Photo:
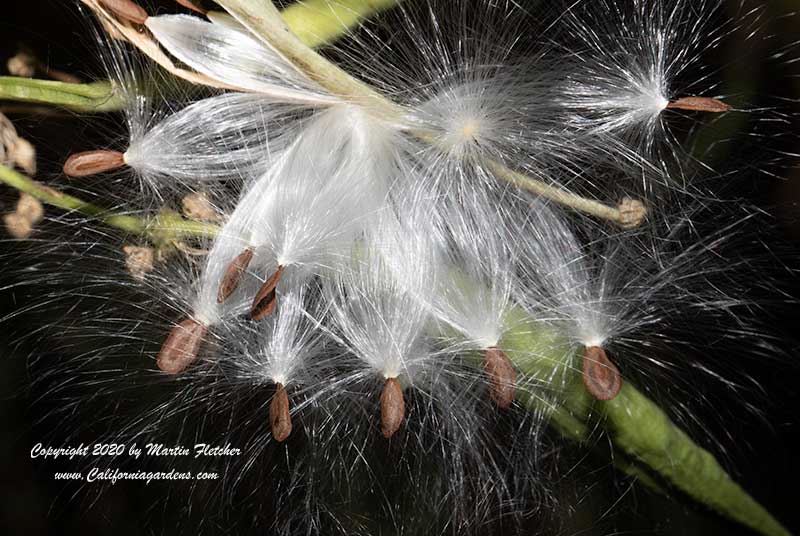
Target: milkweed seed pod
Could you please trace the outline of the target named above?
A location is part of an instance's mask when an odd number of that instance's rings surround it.
[[[92,415],[118,441],[175,444],[220,438],[243,452],[221,463],[222,481],[182,487],[173,499],[203,517],[197,525],[221,527],[235,504],[258,530],[284,534],[529,534],[561,515],[552,487],[565,477],[559,458],[565,444],[587,445],[603,432],[613,444],[615,429],[603,421],[635,395],[676,401],[660,417],[690,424],[694,419],[691,389],[706,382],[735,386],[744,354],[767,355],[755,302],[746,292],[763,267],[747,234],[759,212],[725,202],[715,188],[725,173],[683,147],[672,120],[700,126],[734,109],[707,60],[732,28],[748,28],[757,13],[722,22],[721,1],[542,2],[419,0],[367,2],[299,1],[281,12],[269,1],[178,2],[185,14],[160,14],[131,0],[80,0],[113,37],[98,37],[120,113],[117,137],[66,158],[63,169],[75,194],[102,185],[109,197],[104,209],[41,187],[31,189],[74,214],[45,221],[29,251],[23,284],[44,327],[34,330],[39,346],[65,355],[50,366],[43,357],[32,360],[49,397],[63,401],[57,417]],[[188,199],[203,199],[205,218],[185,219],[176,211]],[[707,340],[732,350],[720,359]],[[736,519],[736,508],[708,505]],[[694,497],[705,494],[671,482]],[[624,459],[641,453],[628,445]]]

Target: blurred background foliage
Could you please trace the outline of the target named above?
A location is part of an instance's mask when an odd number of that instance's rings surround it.
[[[69,465],[30,460],[29,450],[50,432],[48,398],[42,388],[30,382],[42,365],[28,357],[47,351],[20,338],[28,321],[24,316],[5,318],[26,305],[11,286],[25,264],[24,250],[17,244],[0,241],[0,255],[7,268],[0,271],[0,381],[0,417],[4,426],[0,441],[0,527],[6,534],[108,534],[113,530],[116,535],[192,533],[192,525],[203,512],[162,508],[158,500],[169,485],[121,482],[102,491],[76,493],[77,489],[53,480],[53,471],[70,469]],[[625,534],[716,535],[747,534],[746,530],[686,500],[676,493],[663,497],[619,474],[611,465],[607,446],[601,436],[592,454],[571,445],[558,455],[571,472],[554,484],[561,506],[556,513],[544,514],[560,534]],[[792,531],[799,532],[800,434],[800,392],[796,362],[776,366],[755,364],[748,374],[761,385],[762,392],[754,403],[769,417],[761,420],[752,413],[734,412],[721,419],[713,407],[701,422],[724,423],[725,430],[710,429],[713,435],[726,438],[724,451],[714,450],[738,481]],[[720,64],[724,82],[720,92],[732,94],[751,107],[778,107],[787,115],[800,113],[800,59],[800,50],[795,43],[800,40],[800,0],[747,1],[743,3],[766,6],[762,34],[770,39],[745,40],[743,35],[731,35],[722,50],[727,57],[712,58]],[[740,197],[777,215],[774,227],[764,231],[789,256],[780,256],[791,268],[797,268],[800,237],[800,165],[773,164],[743,132],[753,129],[747,114],[714,123],[695,137],[696,152],[756,164],[743,167],[727,195]],[[0,24],[0,64],[26,49],[39,60],[39,70],[54,69],[89,82],[101,73],[88,23],[70,0],[28,0],[4,6]],[[37,152],[38,180],[56,177],[66,156],[76,150],[102,146],[105,133],[84,118],[47,108],[0,101],[0,111],[11,118],[20,135],[33,143]],[[770,128],[757,127],[758,134],[776,138],[769,145],[782,154],[800,153],[796,118]],[[770,322],[785,336],[785,352],[794,357],[800,349],[794,342],[799,319],[791,307],[775,306]],[[211,533],[243,534],[249,525],[244,513],[238,520],[236,514],[206,529]],[[0,211],[9,213],[17,199],[16,193],[4,187],[0,191]],[[784,291],[800,296],[800,283],[788,275],[776,284]],[[731,10],[738,9],[742,0],[729,0]],[[83,436],[91,443],[91,422]],[[736,68],[725,69],[730,59],[736,59]],[[175,4],[165,1],[160,6],[172,10]],[[14,260],[6,254],[20,252]]]

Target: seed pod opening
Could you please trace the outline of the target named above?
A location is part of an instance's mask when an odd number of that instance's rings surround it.
[[[499,408],[506,409],[511,406],[514,398],[517,373],[513,365],[507,355],[501,349],[492,346],[485,351],[483,364],[484,370],[489,379],[489,393],[491,398]]]
[[[582,368],[582,374],[583,382],[588,392],[598,400],[605,401],[615,398],[621,389],[622,383],[621,375],[618,369],[608,357],[604,349],[596,346],[592,346],[585,349]]]
[[[239,285],[242,277],[253,257],[255,251],[251,248],[247,248],[242,252],[231,262],[224,275],[218,291],[217,302],[222,304],[236,289]]]
[[[270,421],[273,438],[278,442],[282,442],[287,439],[292,430],[292,423],[289,408],[289,402],[287,392],[282,384],[278,383],[270,405]]]
[[[140,6],[131,0],[100,0],[100,3],[119,17],[139,25],[143,25],[149,17],[148,13]]]
[[[189,317],[174,327],[163,344],[157,358],[157,366],[164,372],[170,374],[176,374],[186,369],[197,357],[201,345],[208,330],[207,326]]]
[[[117,151],[105,150],[95,150],[76,153],[70,156],[64,164],[63,171],[67,176],[74,177],[85,177],[120,168],[125,164],[123,153]]]
[[[385,383],[380,399],[381,413],[381,430],[384,437],[388,439],[394,435],[400,427],[405,417],[405,404],[402,389],[397,378],[388,378]]]
[[[276,288],[281,278],[283,271],[283,267],[279,265],[276,271],[262,286],[256,295],[253,301],[250,314],[252,320],[258,321],[270,315],[275,309],[277,305]]]
[[[667,106],[668,109],[677,109],[689,111],[697,111],[715,113],[727,112],[733,108],[731,106],[717,99],[705,97],[684,97],[671,102]]]

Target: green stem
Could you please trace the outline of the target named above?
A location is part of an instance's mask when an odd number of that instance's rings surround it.
[[[129,233],[143,236],[157,244],[163,244],[194,236],[214,236],[219,229],[213,225],[184,219],[174,213],[166,212],[154,217],[144,218],[113,213],[106,209],[41,184],[34,180],[5,166],[0,165],[0,182],[26,193],[47,204],[69,211],[74,211],[93,218],[108,225]]]
[[[117,110],[121,108],[123,104],[122,98],[115,92],[111,83],[106,81],[83,84],[78,84],[47,80],[43,80],[4,76],[0,78],[0,100],[11,100],[39,104],[48,104],[62,107],[79,112],[104,112]]]
[[[625,383],[618,396],[608,402],[597,402],[584,390],[577,365],[580,359],[579,351],[547,325],[525,318],[524,313],[515,310],[512,319],[516,327],[504,336],[501,346],[525,377],[545,384],[565,386],[558,404],[532,395],[530,390],[520,389],[517,400],[529,409],[549,415],[551,426],[568,439],[582,443],[589,441],[590,422],[597,420],[612,440],[613,445],[668,483],[705,505],[725,516],[768,536],[787,536],[789,532],[737,484],[711,454],[697,444],[673,423],[663,410],[629,383]],[[619,468],[629,474],[646,475],[639,466],[624,461]],[[650,488],[660,489],[655,481],[643,480]]]

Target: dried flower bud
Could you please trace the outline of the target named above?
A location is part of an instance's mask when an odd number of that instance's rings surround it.
[[[271,429],[273,437],[276,441],[281,442],[287,439],[292,430],[292,423],[289,408],[289,403],[288,396],[284,387],[281,383],[278,383],[275,393],[270,404],[270,417]]]
[[[620,203],[618,207],[620,214],[620,219],[618,223],[624,228],[628,229],[637,227],[643,222],[647,215],[647,209],[641,201],[625,197]]]
[[[204,338],[208,330],[207,326],[190,317],[174,327],[163,344],[157,358],[157,366],[164,372],[170,374],[176,374],[183,371],[196,359]]]
[[[128,271],[133,278],[139,280],[144,280],[147,274],[153,270],[154,266],[155,253],[153,248],[133,246],[128,245],[123,247],[123,251],[126,256],[126,266]]]
[[[182,200],[182,212],[187,218],[200,221],[215,222],[221,219],[219,213],[211,202],[206,193],[202,192],[187,194]]]
[[[226,271],[219,288],[217,299],[218,303],[222,303],[235,291],[239,284],[244,273],[252,260],[254,252],[253,248],[247,248],[235,258]]]
[[[514,396],[517,373],[513,365],[510,360],[504,352],[498,348],[492,347],[485,351],[483,364],[484,370],[489,379],[489,391],[491,399],[495,402],[498,407],[505,409],[511,406]]]
[[[275,273],[264,283],[256,295],[253,302],[251,310],[251,318],[256,321],[260,320],[270,315],[274,311],[277,304],[277,300],[275,291],[283,273],[283,267],[279,266]]]
[[[37,63],[36,58],[28,52],[24,51],[20,51],[8,60],[6,65],[8,70],[11,75],[26,78],[31,78],[35,75]]]
[[[616,397],[620,390],[622,385],[622,380],[618,369],[609,359],[604,349],[597,346],[586,347],[584,355],[582,369],[583,382],[588,392],[597,399],[604,401],[610,400]]]
[[[72,154],[63,165],[63,170],[65,174],[71,177],[82,177],[89,176],[122,167],[125,163],[123,153],[117,151],[105,150],[95,150]]]
[[[705,97],[684,97],[671,102],[667,106],[668,109],[677,109],[689,111],[698,111],[716,113],[726,112],[732,109],[731,106],[717,99]]]
[[[35,175],[37,170],[36,157],[36,151],[33,145],[23,138],[18,138],[10,150],[16,165],[30,175]]]
[[[44,216],[44,208],[41,202],[33,196],[23,192],[21,194],[16,206],[16,214],[27,219],[30,223],[35,224],[40,222]]]
[[[15,238],[20,239],[28,238],[31,234],[33,230],[33,223],[27,218],[16,213],[11,213],[3,216],[3,220],[5,224],[8,233]]]
[[[397,378],[387,378],[380,398],[381,416],[381,430],[384,437],[388,439],[394,435],[400,427],[405,417],[405,404],[402,389]]]

